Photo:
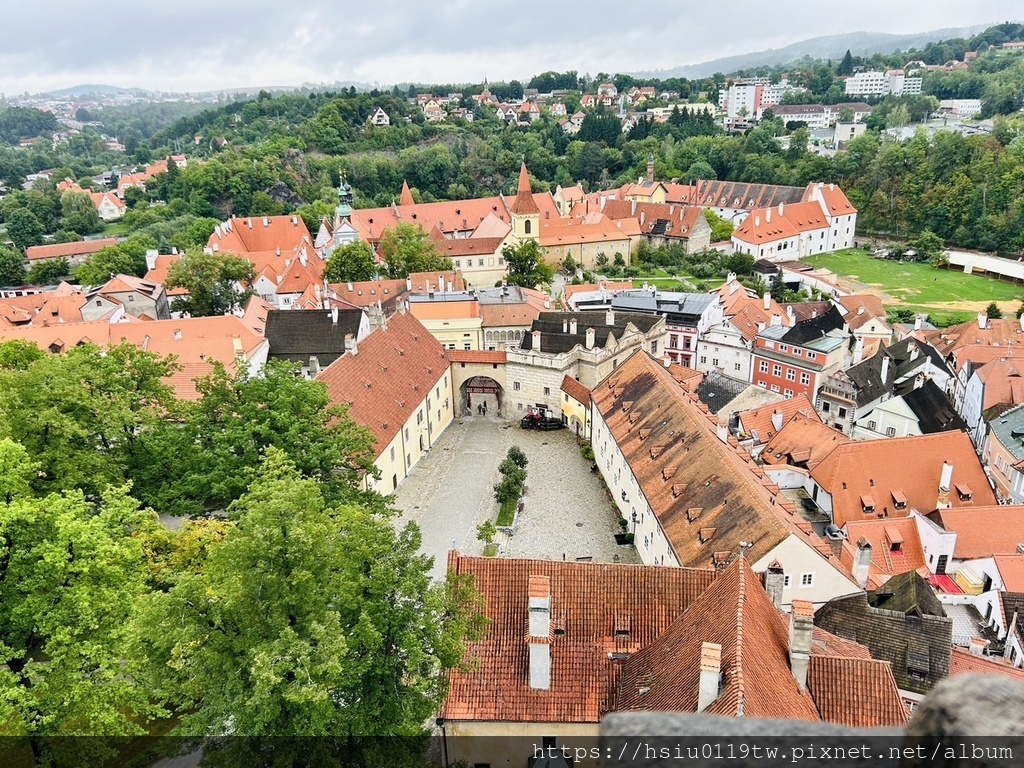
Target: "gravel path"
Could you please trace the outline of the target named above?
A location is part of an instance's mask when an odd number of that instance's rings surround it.
[[[606,562],[640,562],[634,548],[614,545],[613,532],[619,529],[599,478],[589,472],[590,464],[580,457],[574,438],[568,431],[530,432],[493,417],[471,417],[455,421],[394,494],[395,506],[403,512],[396,522],[417,521],[423,534],[423,551],[434,558],[433,577],[443,578],[449,549],[454,548],[465,554],[481,555],[484,545],[476,539],[476,526],[488,519],[494,520],[498,509],[491,490],[499,477],[498,466],[513,442],[523,449],[529,460],[524,507],[508,534],[498,534],[499,556],[546,559],[585,558]]]

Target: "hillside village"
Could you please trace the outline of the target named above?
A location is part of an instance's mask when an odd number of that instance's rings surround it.
[[[497,766],[517,736],[543,737],[547,746],[591,743],[610,712],[682,712],[791,719],[860,729],[904,726],[928,692],[945,678],[977,673],[1024,681],[1024,319],[994,308],[941,328],[923,312],[894,313],[890,296],[811,263],[858,253],[912,260],[931,242],[866,230],[857,195],[826,174],[791,185],[663,176],[654,149],[638,160],[643,170],[622,184],[590,179],[541,180],[524,155],[497,194],[440,199],[398,179],[381,199],[368,199],[343,173],[331,177],[330,199],[304,208],[278,188],[273,203],[292,211],[200,216],[178,203],[182,226],[154,217],[146,244],[116,228],[138,211],[169,207],[160,195],[231,145],[218,131],[163,159],[127,163],[94,183],[46,169],[25,178],[25,193],[52,187],[57,200],[89,201],[102,225],[87,239],[42,238],[18,251],[20,274],[54,278],[0,287],[0,352],[2,509],[42,492],[74,495],[100,517],[155,512],[145,547],[155,591],[176,596],[251,503],[294,513],[365,504],[411,558],[422,553],[423,584],[470,583],[482,623],[444,666],[443,697],[429,708],[429,728],[446,738],[442,761]],[[643,125],[713,122],[730,135],[778,118],[822,134],[812,154],[832,156],[864,131],[879,98],[922,94],[922,77],[965,71],[978,54],[959,62],[849,71],[836,104],[791,103],[807,90],[785,77],[731,77],[712,101],[692,101],[669,89],[600,80],[575,103],[564,90],[461,94],[415,93],[398,114],[377,104],[362,123],[368,133],[417,118],[423,124],[501,120],[511,130],[548,120],[572,138],[599,114],[624,135]],[[947,249],[940,239],[934,269],[1018,285],[1019,259]],[[981,99],[943,99],[935,115],[979,122]],[[326,488],[277,499],[274,482],[291,474]],[[67,459],[91,453],[120,462],[109,477]],[[44,366],[67,359],[71,393]],[[367,546],[363,587],[370,593],[378,574]],[[161,630],[150,628],[132,642],[159,649]],[[166,653],[191,653],[204,641],[187,638]],[[172,545],[175,531],[199,531],[194,544]],[[193,451],[217,471],[185,470]],[[248,568],[272,568],[256,546]],[[171,448],[151,449],[147,433],[159,434]],[[270,523],[260,534],[287,552]],[[77,388],[98,399],[74,408]],[[703,277],[677,269],[712,263]],[[111,421],[95,434],[81,424]],[[403,539],[410,519],[422,533]]]

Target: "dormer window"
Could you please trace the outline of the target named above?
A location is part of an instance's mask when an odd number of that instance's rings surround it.
[[[961,502],[970,502],[973,498],[973,490],[966,484],[959,484],[955,484],[955,489]]]
[[[870,496],[864,493],[861,497],[862,510],[866,514],[870,514],[875,512],[875,500]]]

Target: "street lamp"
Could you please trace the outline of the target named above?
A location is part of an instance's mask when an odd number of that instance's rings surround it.
[[[633,525],[633,532],[635,535],[635,529],[638,517],[637,518],[637,514],[635,510],[633,510],[632,513],[631,517]]]

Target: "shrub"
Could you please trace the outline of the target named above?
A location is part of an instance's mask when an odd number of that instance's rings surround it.
[[[514,445],[508,449],[506,460],[512,461],[515,465],[521,469],[525,469],[528,464],[528,460],[524,452],[518,447],[518,446]]]
[[[581,456],[588,461],[594,461],[595,456],[592,445],[589,441],[585,441],[582,445],[580,449]]]

